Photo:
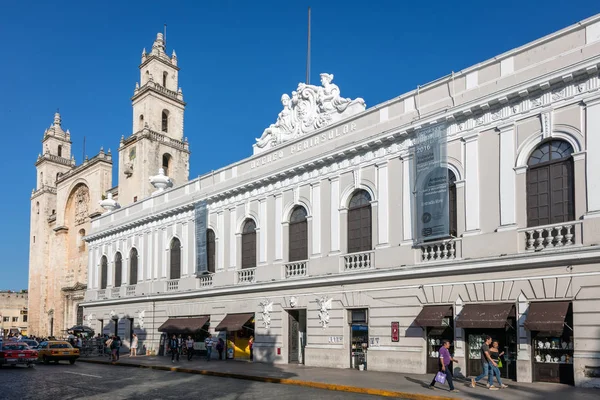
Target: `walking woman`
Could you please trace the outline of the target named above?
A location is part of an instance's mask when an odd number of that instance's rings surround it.
[[[249,345],[250,355],[250,360],[253,360],[253,353],[254,337],[252,336],[250,336],[248,344]]]
[[[115,362],[116,361],[118,360],[117,356],[118,348],[118,343],[116,335],[111,338],[110,346],[111,354],[111,361]]]
[[[491,358],[495,361],[495,365],[490,364],[490,366],[493,376],[496,376],[497,381],[500,388],[507,388],[508,385],[503,384],[501,379],[499,367],[502,366],[501,359],[500,359],[504,354],[504,352],[499,353],[499,342],[495,340],[492,342],[492,346],[489,351]],[[493,382],[493,377],[492,380]]]
[[[449,386],[450,392],[460,392],[454,387],[453,383],[452,364],[454,362],[459,363],[449,354],[450,341],[445,338],[442,342],[442,346],[439,351],[439,355],[440,357],[439,361],[440,367],[439,371],[440,371],[446,375],[446,380]],[[430,389],[435,389],[435,388],[437,374],[432,381],[429,386]]]
[[[186,342],[187,357],[188,361],[191,361],[192,360],[194,348],[193,349],[194,341],[190,335],[188,335]]]
[[[132,339],[130,349],[130,353],[129,357],[136,357],[137,353],[138,342],[138,338],[136,334],[134,332],[132,335]]]

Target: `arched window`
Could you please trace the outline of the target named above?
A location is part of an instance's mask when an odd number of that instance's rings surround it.
[[[120,287],[122,283],[122,256],[120,252],[117,252],[115,256],[115,272],[114,283],[114,287]]]
[[[207,252],[207,266],[209,272],[214,273],[215,271],[215,264],[216,244],[216,240],[214,231],[212,229],[208,229],[206,234],[207,236],[206,248]]]
[[[58,156],[61,157],[62,157],[62,145],[58,145]]]
[[[256,249],[257,245],[256,236],[256,223],[251,219],[247,219],[243,227],[242,236],[242,268],[252,268],[256,267]]]
[[[572,153],[573,149],[569,143],[561,140],[552,140],[540,144],[532,153],[528,161],[527,180],[527,222],[529,227],[539,226],[575,220],[574,203],[574,178]]]
[[[181,275],[181,244],[178,238],[173,238],[171,242],[170,249],[170,279],[180,279]]]
[[[296,206],[291,213],[289,225],[289,261],[299,261],[308,259],[308,232],[307,213],[304,207],[300,206]]]
[[[100,266],[100,289],[106,289],[107,287],[107,277],[108,267],[107,258],[106,256],[102,256]]]
[[[172,158],[170,154],[166,153],[165,153],[162,158],[162,167],[166,176],[169,176],[171,161]]]
[[[166,89],[167,83],[167,78],[168,74],[165,70],[165,72],[163,72],[163,87],[165,87]]]
[[[347,235],[348,233],[348,253],[362,252],[372,250],[372,233],[371,196],[366,190],[358,190],[352,197],[349,203],[348,212]]]
[[[448,187],[449,209],[449,234],[454,237],[457,237],[457,199],[456,176],[452,170],[448,169]]]
[[[169,113],[167,110],[163,110],[162,113],[162,118],[161,131],[166,133],[167,131],[168,133],[168,121]]]
[[[139,117],[139,130],[143,130],[144,128],[144,117],[142,113]]]
[[[138,253],[136,248],[132,248],[130,252],[129,263],[129,285],[133,285],[137,284],[138,279],[137,274],[138,276]]]

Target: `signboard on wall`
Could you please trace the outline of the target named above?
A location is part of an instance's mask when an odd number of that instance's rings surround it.
[[[419,129],[416,133],[411,149],[413,154],[412,161],[412,189],[413,193],[414,237],[417,242],[434,239],[449,237],[449,207],[448,184],[446,124],[442,123]]]
[[[391,325],[391,341],[394,342],[399,342],[399,322],[392,322]]]
[[[200,275],[208,273],[207,254],[207,239],[206,235],[207,229],[207,204],[205,200],[195,203],[195,219],[196,253],[196,275]]]

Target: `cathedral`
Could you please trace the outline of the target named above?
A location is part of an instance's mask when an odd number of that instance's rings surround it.
[[[111,151],[100,150],[98,154],[77,165],[71,151],[71,133],[63,128],[61,115],[57,112],[51,125],[43,133],[42,150],[35,163],[38,182],[31,196],[29,291],[29,334],[43,336],[63,336],[72,325],[82,324],[83,308],[80,304],[83,300],[87,285],[88,251],[84,237],[89,233],[91,220],[101,213],[100,201],[107,195],[125,206],[149,195],[152,189],[149,183],[149,177],[156,174],[161,167],[175,185],[187,182],[189,172],[189,145],[183,135],[183,121],[185,106],[182,91],[178,84],[179,69],[175,51],[167,55],[163,35],[159,32],[149,54],[143,50],[140,67],[140,82],[136,84],[132,99],[133,115],[132,135],[121,138],[118,150],[118,186],[113,186],[112,178],[113,158]]]

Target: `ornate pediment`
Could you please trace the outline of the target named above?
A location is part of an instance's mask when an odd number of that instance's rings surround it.
[[[279,114],[276,122],[265,129],[261,137],[257,139],[254,145],[254,154],[261,153],[282,143],[302,136],[313,131],[344,119],[365,110],[366,104],[362,98],[352,99],[340,97],[340,88],[332,82],[333,74],[321,73],[321,86],[300,83],[295,91],[293,91],[291,97],[287,94],[283,94],[281,100],[283,109]]]

